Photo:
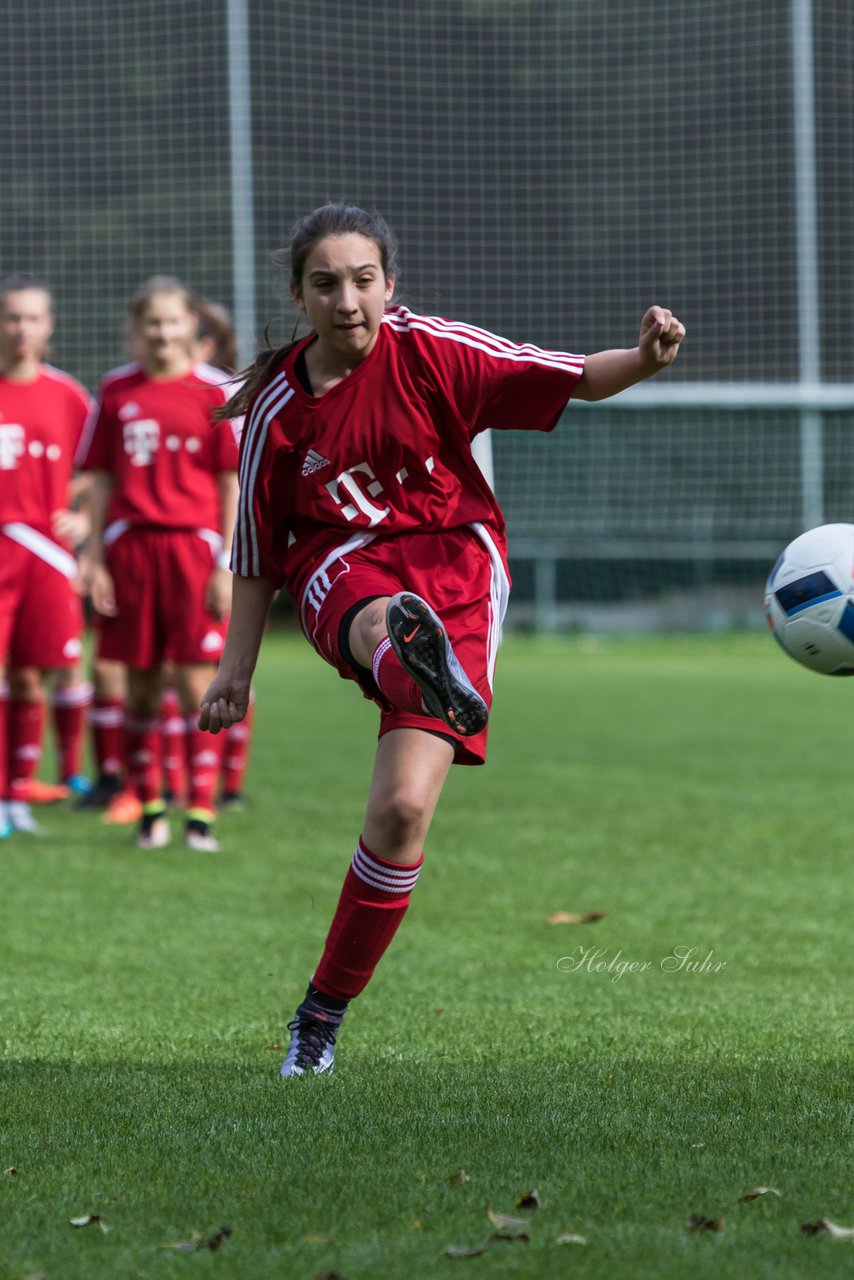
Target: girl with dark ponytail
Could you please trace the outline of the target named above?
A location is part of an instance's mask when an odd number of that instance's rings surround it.
[[[652,306],[643,317],[638,346],[584,357],[515,343],[472,326],[391,306],[397,273],[395,242],[383,220],[350,205],[325,205],[298,224],[289,251],[291,295],[314,329],[307,337],[265,355],[225,411],[246,416],[240,459],[240,494],[232,557],[235,602],[219,672],[202,700],[200,726],[215,733],[243,718],[271,598],[284,585],[296,600],[304,632],[318,653],[380,706],[379,741],[364,821],[321,958],[293,1020],[281,1076],[324,1073],[332,1068],[336,1037],[350,1000],[363,990],[402,920],[420,870],[432,815],[451,764],[483,764],[498,637],[509,587],[504,518],[470,450],[473,437],[487,428],[553,430],[572,395],[592,400],[610,396],[672,363],[685,332],[669,310]]]

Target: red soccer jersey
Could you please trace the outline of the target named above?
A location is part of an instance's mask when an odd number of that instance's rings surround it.
[[[376,535],[445,530],[482,522],[491,528],[504,552],[504,520],[493,494],[471,454],[472,437],[487,428],[553,430],[583,370],[584,357],[517,344],[466,324],[414,314],[402,306],[387,311],[371,353],[353,372],[319,399],[306,393],[294,373],[294,361],[313,335],[290,351],[249,408],[241,446],[240,497],[232,559],[233,572],[249,577],[266,576],[298,598],[312,569],[356,537],[363,544]]]
[[[74,378],[48,365],[42,365],[38,376],[30,382],[18,382],[0,376],[0,524],[22,524],[51,537],[51,516],[69,505],[69,484],[73,473],[74,457],[91,404],[91,397]]]
[[[238,448],[232,424],[215,422],[211,414],[228,399],[225,392],[206,365],[197,365],[181,378],[155,379],[137,363],[114,370],[104,378],[78,454],[81,469],[109,472],[115,482],[106,522],[171,528],[220,530],[220,510],[217,475],[237,468]]]

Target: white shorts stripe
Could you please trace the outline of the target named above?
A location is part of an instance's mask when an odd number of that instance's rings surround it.
[[[350,539],[344,544],[329,553],[309,580],[303,592],[300,604],[300,622],[304,634],[311,639],[306,616],[306,609],[311,604],[318,613],[320,605],[314,603],[314,595],[318,582],[325,582],[326,587],[321,596],[320,601],[321,605],[333,584],[328,577],[327,570],[338,560],[343,559],[346,555],[367,545],[377,536],[372,532],[364,531]]]
[[[487,550],[491,561],[490,601],[490,622],[487,645],[487,676],[492,689],[498,649],[500,643],[501,631],[509,597],[509,583],[501,556],[489,530],[479,522],[475,522],[471,526]]]

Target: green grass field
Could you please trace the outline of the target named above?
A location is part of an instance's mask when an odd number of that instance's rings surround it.
[[[502,653],[488,767],[452,771],[408,918],[370,987],[348,1014],[332,1078],[278,1081],[285,1027],[316,961],[360,824],[372,754],[376,714],[297,638],[269,636],[258,675],[258,727],[249,809],[220,820],[223,853],[209,857],[174,848],[145,856],[95,817],[43,809],[45,836],[2,843],[2,1111],[0,1115],[0,1277],[99,1280],[196,1276],[300,1280],[333,1273],[350,1280],[512,1276],[667,1280],[839,1276],[854,1269],[854,1243],[802,1235],[799,1224],[825,1218],[853,1227],[851,1050],[852,686],[797,670],[764,636],[659,640],[509,640]],[[498,1241],[481,1257],[447,1258],[445,1246],[475,1246],[494,1231],[485,1207],[525,1220],[530,1240]],[[555,911],[608,913],[595,924],[549,925]],[[212,1237],[223,1225],[234,1229],[218,1250],[167,1247]],[[688,1232],[691,1214],[726,1219],[723,1231]],[[695,972],[662,964],[680,948],[694,949]],[[542,1207],[517,1211],[516,1198],[534,1187]],[[739,1198],[757,1185],[780,1190],[748,1202]],[[92,1213],[109,1229],[68,1224]],[[555,1243],[567,1231],[587,1243]]]

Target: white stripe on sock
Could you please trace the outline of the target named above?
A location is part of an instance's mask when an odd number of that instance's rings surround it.
[[[372,671],[374,680],[378,687],[381,687],[378,674],[380,665],[385,655],[391,647],[391,640],[387,636],[378,645],[374,653],[372,661]]]
[[[377,888],[390,892],[407,893],[414,887],[421,869],[421,864],[392,868],[376,861],[358,844],[351,865],[356,875],[365,882]]]

